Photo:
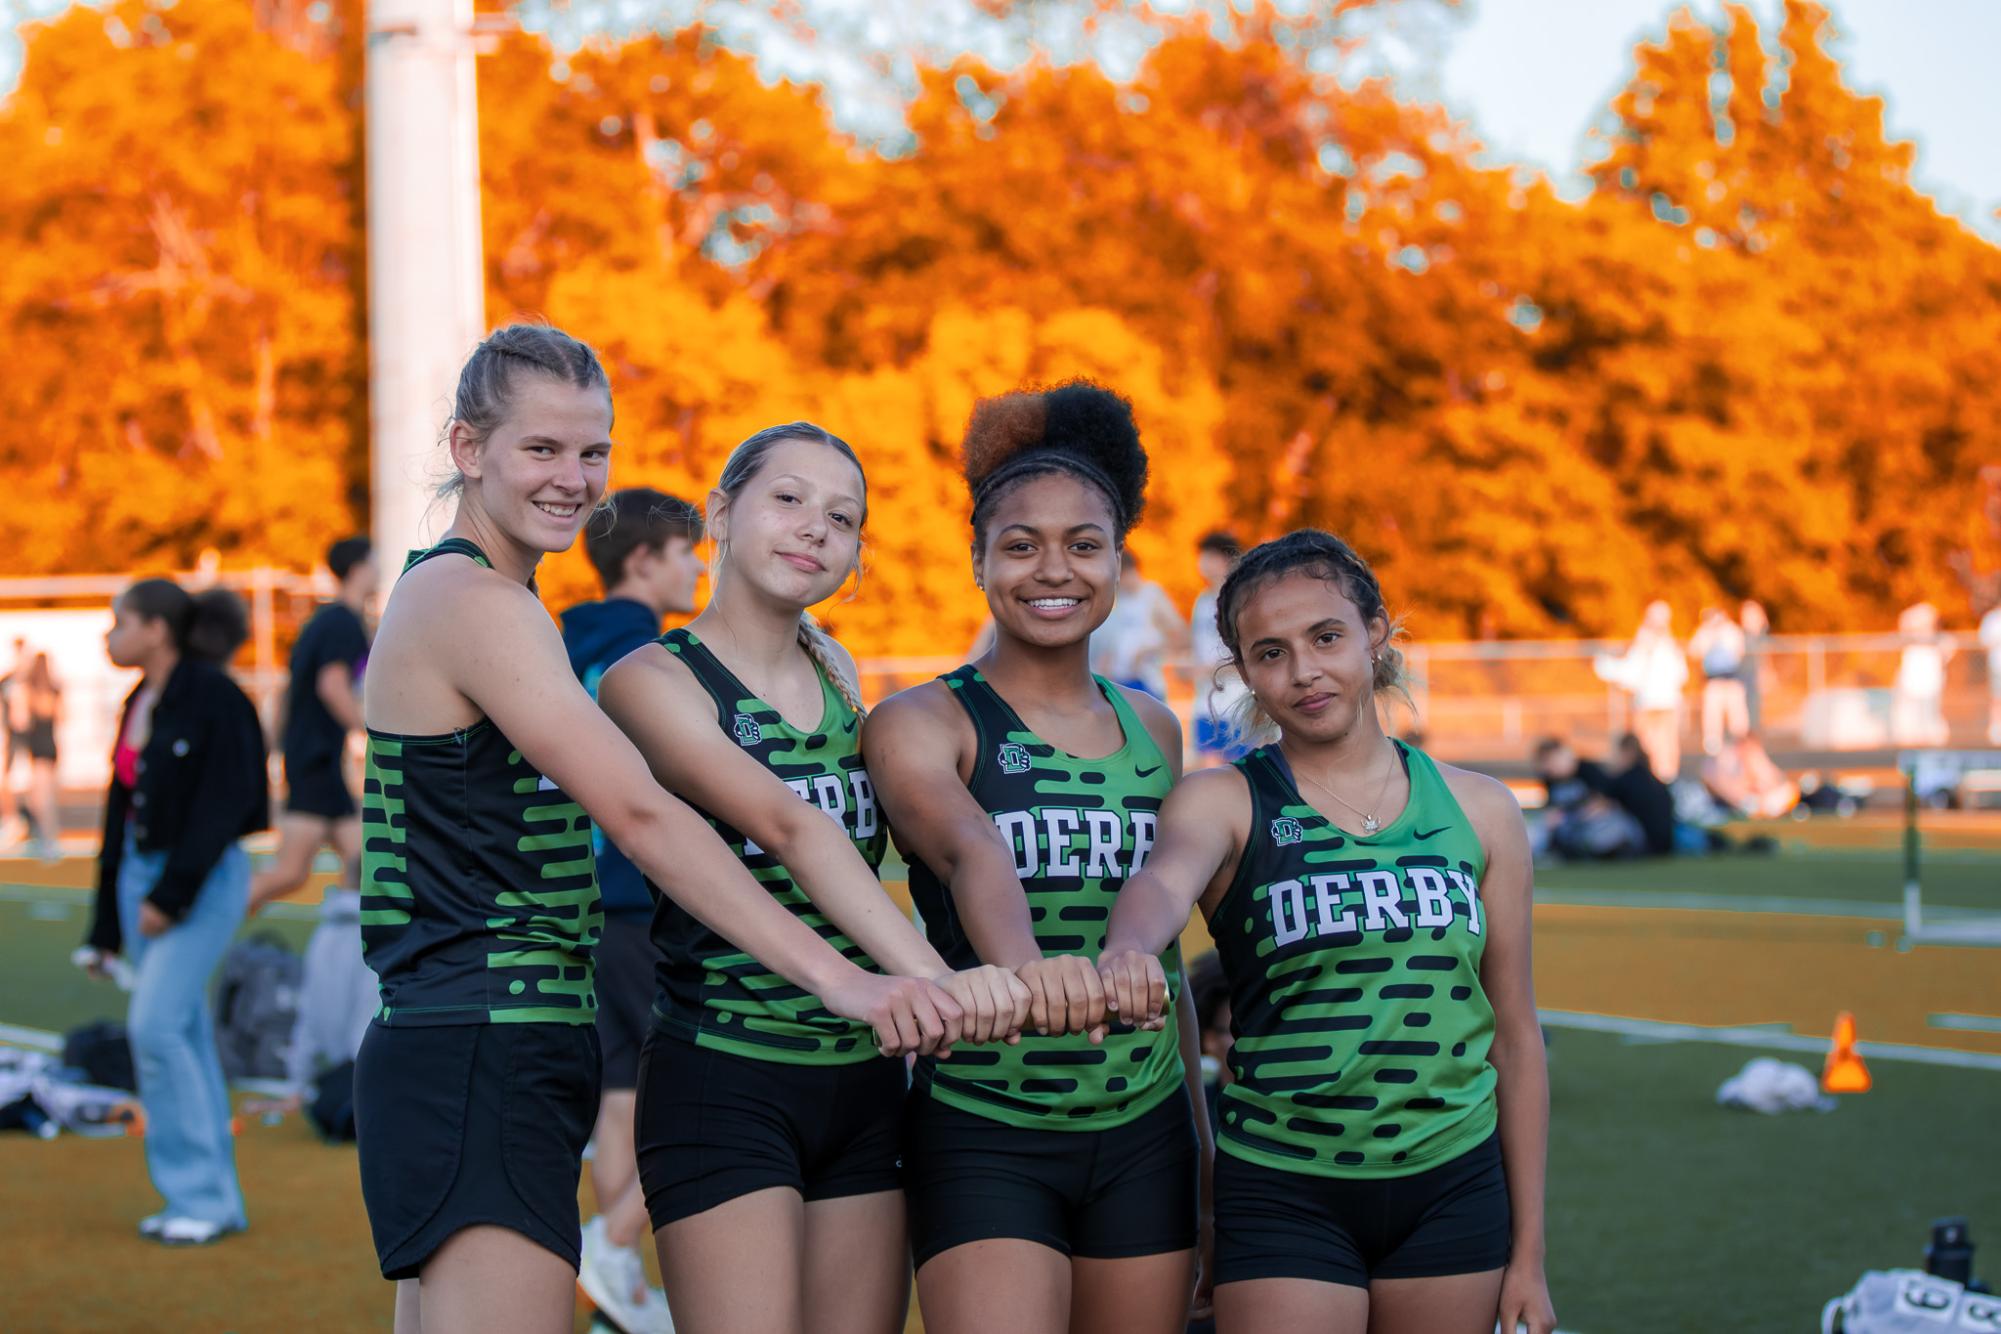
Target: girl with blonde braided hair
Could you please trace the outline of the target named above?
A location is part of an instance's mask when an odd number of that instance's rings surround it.
[[[883,892],[875,873],[887,848],[887,826],[860,752],[861,707],[852,658],[806,615],[858,570],[867,486],[853,449],[820,427],[798,422],[757,432],[734,450],[708,500],[706,523],[715,548],[712,598],[700,617],[623,659],[601,679],[600,704],[638,746],[662,784],[702,811],[767,894],[861,967],[928,980],[908,1046],[929,1050],[1012,1040],[1027,1016],[1029,990],[1005,968],[951,969]],[[653,1017],[640,1068],[634,1145],[674,1321],[682,1329],[828,1330],[883,1334],[902,1329],[910,1281],[897,1153],[906,1066],[881,1055],[868,1028],[830,1013],[819,997],[784,982],[734,943],[663,898],[651,932],[661,955]]]

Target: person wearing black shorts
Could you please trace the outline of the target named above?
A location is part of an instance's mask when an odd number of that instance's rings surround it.
[[[921,1313],[932,1334],[1178,1334],[1207,1304],[1196,1292],[1206,1140],[1193,1009],[1183,999],[1165,1025],[1143,1030],[1106,1013],[1095,960],[1111,908],[1153,847],[1158,811],[1179,772],[1184,743],[1177,717],[1155,697],[1091,673],[1090,638],[1113,608],[1124,540],[1142,511],[1147,463],[1129,405],[1105,387],[1079,382],[982,401],[965,437],[975,577],[995,622],[994,646],[974,661],[886,700],[866,724],[864,750],[910,869],[910,891],[936,949],[955,967],[984,960],[1013,969],[1035,999],[1019,1044],[918,1060],[906,1113],[903,1161]],[[1167,944],[1163,968],[1179,973],[1178,949]]]
[[[1543,1190],[1548,1124],[1547,1073],[1531,983],[1531,858],[1518,802],[1490,777],[1445,765],[1382,731],[1376,696],[1404,689],[1404,664],[1375,573],[1334,535],[1306,528],[1251,550],[1218,592],[1218,628],[1272,739],[1227,767],[1204,770],[1178,785],[1161,812],[1159,847],[1113,909],[1100,966],[1109,1004],[1145,1024],[1162,1022],[1165,980],[1155,955],[1202,907],[1230,990],[1232,1081],[1221,1091],[1215,1188],[1215,1309],[1222,1334],[1312,1330],[1319,1334],[1482,1334],[1500,1328],[1550,1334],[1556,1324],[1544,1272]]]
[[[584,1224],[579,1281],[587,1296],[627,1334],[663,1327],[668,1311],[663,1293],[648,1284],[637,1245],[650,1231],[633,1148],[634,1107],[641,1045],[646,1035],[653,992],[656,955],[649,933],[653,902],[639,869],[598,831],[594,840],[605,920],[597,954],[598,1034],[603,1053],[603,1094],[593,1136],[591,1176],[599,1213]],[[579,603],[560,614],[564,640],[573,670],[595,699],[603,674],[623,657],[659,637],[663,616],[692,614],[701,564],[694,548],[704,533],[700,513],[688,502],[648,487],[617,490],[589,521],[584,534],[586,552],[605,590],[603,599]]]
[[[328,900],[343,915],[353,914],[361,852],[361,821],[343,771],[348,734],[363,725],[359,688],[370,644],[364,617],[380,582],[369,539],[350,536],[332,544],[325,559],[339,585],[335,599],[319,607],[303,628],[292,650],[281,743],[288,794],[279,824],[279,845],[272,861],[253,879],[248,910],[252,912],[304,884],[319,848],[331,844],[342,859],[342,878]]]
[[[804,614],[834,594],[857,567],[868,493],[854,451],[821,428],[799,422],[754,433],[729,456],[706,510],[718,554],[710,602],[700,617],[628,657],[604,677],[599,700],[671,790],[706,814],[768,899],[857,966],[926,979],[913,988],[913,1049],[1005,1039],[1025,1016],[1026,991],[1005,969],[950,970],[885,893],[876,875],[889,835],[859,750],[860,698],[852,659]],[[685,1330],[751,1329],[762,1334],[893,1334],[903,1328],[910,1285],[896,1148],[906,1065],[885,1058],[865,1027],[836,1016],[822,994],[786,983],[710,920],[663,899],[652,926],[660,958],[652,1024],[642,1057],[634,1139],[674,1324]]]

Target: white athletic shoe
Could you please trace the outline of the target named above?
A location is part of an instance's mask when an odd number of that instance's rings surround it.
[[[210,1244],[236,1229],[223,1224],[183,1216],[163,1217],[154,1239],[167,1246],[193,1246]]]
[[[141,1236],[148,1239],[158,1240],[164,1225],[170,1217],[167,1213],[161,1212],[141,1219],[138,1225],[138,1230]]]
[[[583,1226],[578,1285],[606,1320],[627,1334],[673,1334],[673,1326],[663,1291],[647,1284],[642,1258],[635,1249],[617,1246],[606,1236],[606,1219],[596,1215]],[[644,1294],[637,1301],[634,1293]]]

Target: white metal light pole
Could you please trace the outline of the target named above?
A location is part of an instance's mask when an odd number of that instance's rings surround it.
[[[458,369],[485,331],[472,0],[368,0],[365,82],[371,441],[371,527],[384,566],[394,572],[406,551],[436,534],[444,515],[425,527],[434,487],[446,465],[437,439],[450,410]]]

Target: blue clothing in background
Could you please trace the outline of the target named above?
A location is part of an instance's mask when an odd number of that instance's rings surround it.
[[[628,653],[657,639],[661,632],[659,616],[643,604],[633,599],[613,598],[575,605],[561,614],[562,633],[572,668],[595,700],[603,673]],[[607,913],[651,912],[652,903],[639,868],[605,838],[601,829],[594,829],[597,870],[603,909]]]

